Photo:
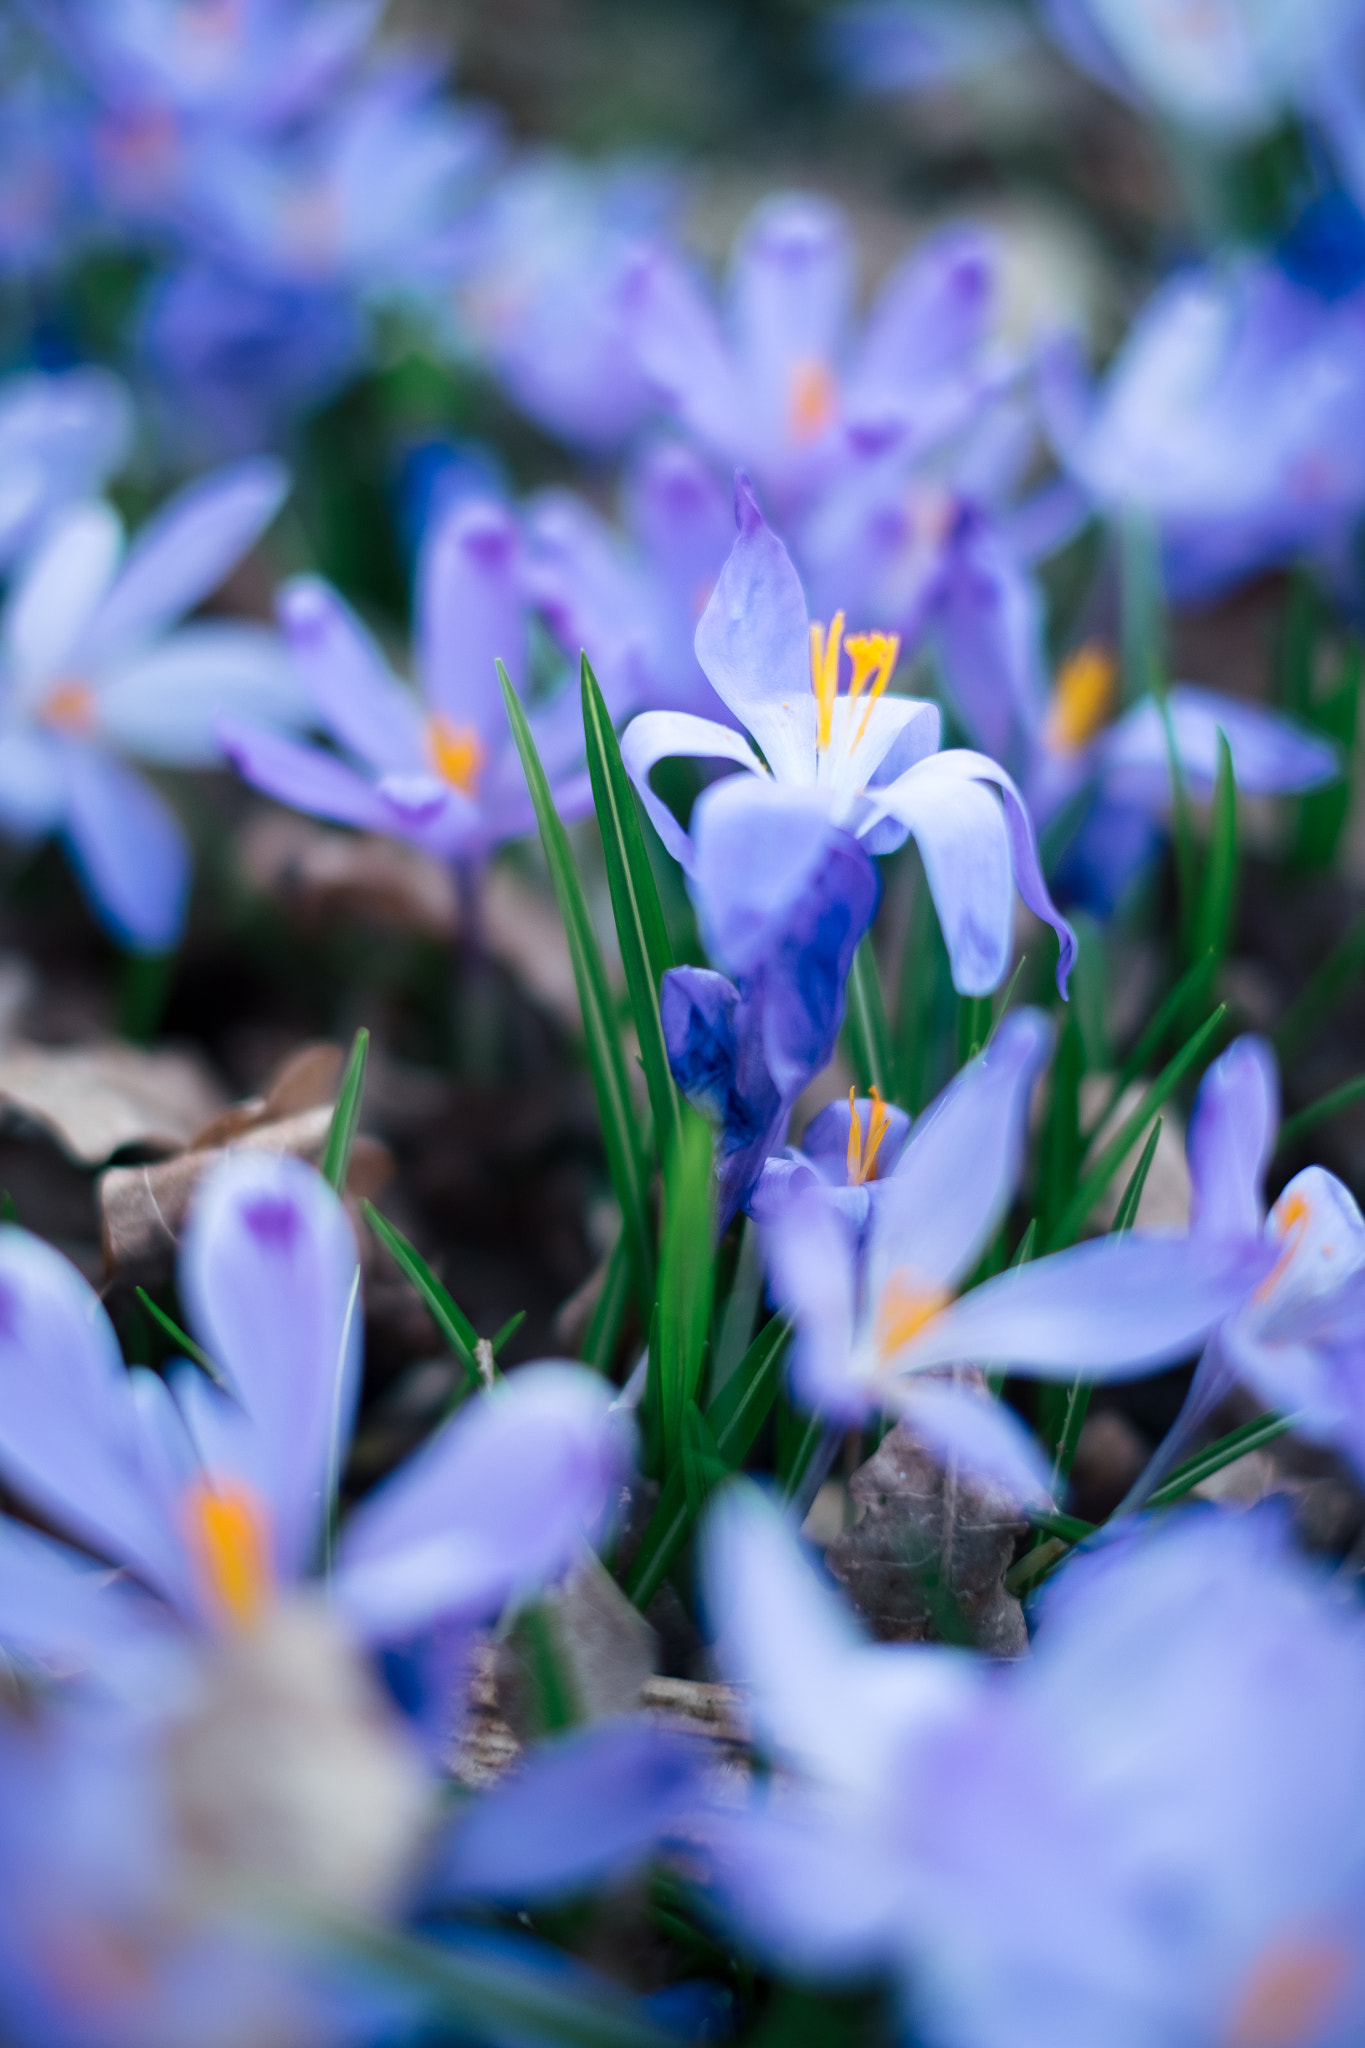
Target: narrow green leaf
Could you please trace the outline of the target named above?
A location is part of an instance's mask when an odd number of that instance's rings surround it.
[[[621,757],[619,741],[585,652],[581,661],[581,684],[587,757],[620,951],[652,1110],[655,1138],[661,1156],[667,1156],[679,1131],[679,1099],[671,1076],[660,1018],[659,1002],[662,977],[674,961],[636,807],[636,800]]]
[[[323,1175],[339,1194],[344,1192],[360,1115],[368,1055],[369,1031],[362,1028],[356,1032],[335,1106],[321,1168]]]
[[[1145,1508],[1152,1509],[1170,1505],[1185,1497],[1197,1486],[1243,1456],[1280,1438],[1293,1428],[1298,1417],[1273,1414],[1240,1427],[1180,1466],[1142,1504]]]
[[[1152,1162],[1155,1156],[1164,1120],[1158,1116],[1119,1203],[1110,1234],[1120,1235],[1132,1228]]]
[[[704,1414],[718,1453],[730,1468],[738,1469],[748,1455],[772,1407],[778,1389],[781,1358],[790,1335],[790,1324],[775,1316],[762,1329],[719,1393],[708,1404]],[[669,1473],[626,1580],[626,1591],[641,1611],[647,1608],[688,1537],[693,1522],[681,1470]]]
[[[421,1297],[446,1343],[465,1373],[471,1388],[477,1388],[482,1381],[474,1351],[479,1338],[475,1329],[414,1247],[366,1198],[360,1204],[362,1214],[371,1230]]]
[[[1343,1084],[1286,1120],[1279,1132],[1278,1143],[1280,1147],[1292,1142],[1319,1123],[1328,1119],[1365,1097],[1365,1073]]]
[[[829,1433],[830,1425],[826,1418],[813,1414],[806,1417],[803,1428],[791,1451],[781,1497],[787,1503],[793,1501],[799,1493],[812,1459]]]
[[[1212,981],[1216,963],[1211,951],[1205,954],[1181,976],[1138,1037],[1115,1077],[1104,1106],[1086,1132],[1087,1139],[1093,1137],[1109,1118],[1125,1090],[1143,1071],[1165,1042],[1181,1018],[1198,1007]]]
[[[1196,912],[1197,872],[1189,797],[1169,704],[1163,686],[1156,695],[1165,739],[1171,795],[1172,832],[1175,862],[1182,948],[1188,952],[1192,946]]]
[[[1218,765],[1210,815],[1209,844],[1192,923],[1191,959],[1200,962],[1210,953],[1218,963],[1226,956],[1231,934],[1237,879],[1238,851],[1236,786],[1230,747],[1221,727],[1217,733]]]
[[[658,1396],[665,1470],[670,1470],[681,1448],[684,1410],[699,1395],[713,1299],[715,1247],[715,1192],[712,1137],[709,1124],[690,1109],[683,1110],[679,1136],[665,1164],[664,1209],[659,1288],[659,1343],[649,1368],[658,1371]]]
[[[846,1044],[859,1095],[867,1095],[874,1086],[886,1101],[897,1101],[892,1035],[886,1010],[878,967],[870,933],[865,935],[855,952],[847,987]]]
[[[605,1373],[609,1373],[615,1356],[631,1288],[631,1268],[624,1232],[617,1237],[608,1259],[602,1286],[588,1322],[579,1354],[582,1361]]]
[[[1084,1152],[1080,1124],[1080,1091],[1084,1070],[1084,1047],[1079,1021],[1074,1012],[1068,1011],[1057,1045],[1052,1067],[1050,1099],[1039,1151],[1036,1202],[1040,1231],[1045,1244],[1073,1196]]]
[[[1037,1231],[1037,1217],[1030,1219],[1013,1257],[1009,1263],[1011,1268],[1025,1265],[1033,1258]]]
[[[526,1311],[522,1310],[514,1313],[500,1328],[490,1341],[490,1347],[495,1358],[526,1320]]]
[[[684,1410],[681,1440],[681,1461],[688,1511],[694,1520],[700,1515],[711,1492],[730,1475],[730,1469],[721,1455],[713,1433],[695,1400],[690,1400]]]
[[[1362,649],[1359,641],[1353,639],[1347,649],[1340,674],[1334,688],[1322,698],[1309,700],[1305,713],[1310,723],[1340,746],[1345,771],[1332,782],[1301,797],[1297,806],[1298,815],[1290,863],[1299,869],[1320,870],[1331,866],[1350,812],[1352,796],[1351,762],[1358,728],[1362,675]]]
[[[638,1117],[630,1095],[627,1074],[606,973],[564,825],[560,819],[523,708],[501,662],[496,665],[511,728],[520,756],[567,939],[582,1013],[589,1064],[595,1090],[609,1170],[623,1220],[623,1232],[642,1315],[649,1316],[654,1299],[654,1259],[648,1211],[646,1178],[638,1136]]]
[[[1276,676],[1278,696],[1283,708],[1296,718],[1307,719],[1311,711],[1316,653],[1323,615],[1323,603],[1314,582],[1302,569],[1295,569],[1290,576],[1277,649]]]
[[[993,1040],[1009,1008],[1016,988],[1027,962],[1027,954],[1023,953],[1016,964],[999,998],[992,998],[992,1019],[989,1031],[982,1049],[987,1049]]]
[[[1317,1027],[1365,969],[1365,919],[1347,933],[1313,975],[1273,1033],[1274,1042],[1282,1063]]]
[[[1096,1525],[1077,1517],[1050,1511],[1030,1510],[1026,1516],[1030,1526],[1044,1535],[1058,1537],[1068,1544],[1075,1545],[1094,1533]]]
[[[1099,1155],[1095,1165],[1085,1177],[1072,1200],[1047,1239],[1047,1250],[1056,1250],[1072,1242],[1150,1118],[1154,1116],[1213,1041],[1226,1015],[1226,1006],[1221,1004],[1165,1067]]]
[[[957,1062],[959,1067],[964,1066],[981,1051],[988,1041],[993,1027],[992,1004],[990,997],[960,996],[957,1010]]]
[[[135,1289],[136,1298],[161,1329],[183,1353],[200,1367],[214,1384],[223,1387],[226,1383],[224,1377],[210,1357],[182,1327],[150,1297],[144,1288],[139,1285]]]

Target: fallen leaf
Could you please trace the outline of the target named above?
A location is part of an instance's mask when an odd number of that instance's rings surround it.
[[[445,864],[400,841],[376,835],[346,832],[275,811],[251,818],[238,840],[238,859],[246,879],[262,893],[276,900],[301,922],[313,924],[357,919],[445,940],[452,938],[460,925],[455,876]]]
[[[70,1156],[85,1166],[101,1164],[120,1148],[136,1145],[170,1152],[185,1146],[206,1122],[221,1113],[225,1097],[204,1063],[191,1053],[162,1049],[149,1052],[114,1040],[85,1046],[63,1047],[16,1043],[0,1054],[0,1099],[47,1128]]]

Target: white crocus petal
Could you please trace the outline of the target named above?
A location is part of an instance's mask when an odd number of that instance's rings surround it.
[[[715,721],[685,712],[654,711],[641,714],[631,722],[622,738],[622,758],[657,832],[670,853],[687,869],[692,864],[692,846],[687,834],[649,784],[650,770],[662,760],[679,756],[701,759],[731,760],[756,774],[765,773],[762,762],[742,734]]]
[[[224,758],[215,727],[219,716],[240,717],[278,729],[307,725],[313,708],[280,637],[266,627],[246,622],[213,622],[188,628],[124,663],[101,681],[98,699],[99,727],[116,746],[153,763],[190,767],[214,766]]]
[[[885,696],[870,702],[865,694],[854,700],[844,693],[833,700],[830,745],[818,754],[816,782],[831,791],[840,823],[860,807],[857,800],[895,747],[902,772],[936,751],[941,721],[937,707],[923,700]]]
[[[20,701],[32,707],[79,653],[83,636],[114,576],[122,550],[123,529],[115,511],[103,502],[92,502],[76,508],[62,518],[28,566],[10,600],[3,624],[4,653],[15,680]]]

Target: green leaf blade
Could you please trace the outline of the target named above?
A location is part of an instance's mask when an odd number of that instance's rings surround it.
[[[345,1191],[353,1148],[358,1129],[368,1056],[369,1032],[363,1027],[356,1032],[335,1106],[321,1168],[323,1175],[339,1195]]]

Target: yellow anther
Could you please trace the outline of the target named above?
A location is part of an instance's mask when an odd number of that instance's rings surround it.
[[[430,757],[437,773],[442,779],[468,797],[475,797],[480,776],[486,761],[486,748],[474,727],[459,727],[442,712],[430,715],[427,726],[427,744]]]
[[[947,1306],[952,1297],[950,1290],[937,1286],[916,1285],[902,1270],[892,1274],[885,1287],[877,1312],[874,1335],[875,1348],[881,1363],[887,1363]]]
[[[1258,1302],[1266,1300],[1276,1289],[1294,1255],[1307,1228],[1311,1215],[1311,1205],[1302,1193],[1296,1192],[1277,1203],[1271,1213],[1271,1223],[1283,1247],[1272,1270],[1254,1289],[1252,1299]]]
[[[48,691],[37,714],[43,722],[57,729],[79,735],[89,733],[97,723],[97,700],[89,684],[78,678],[67,678],[59,681]]]
[[[875,1178],[877,1157],[890,1123],[889,1112],[875,1085],[871,1089],[870,1110],[867,1137],[865,1146],[854,1088],[849,1090],[850,1124],[847,1154],[847,1183],[851,1186],[860,1186]]]
[[[1289,1941],[1270,1945],[1255,1961],[1221,2040],[1221,2048],[1305,2048],[1328,2026],[1355,1967],[1352,1955],[1345,1942],[1315,1941]]]
[[[189,1535],[204,1584],[222,1617],[239,1628],[248,1628],[258,1620],[270,1595],[271,1577],[263,1510],[247,1488],[235,1485],[217,1491],[205,1483],[192,1487],[188,1502]]]
[[[874,705],[888,687],[899,656],[901,641],[898,633],[870,632],[849,636],[845,644],[853,665],[849,691],[850,701],[856,701],[871,677],[871,685],[857,731],[851,743],[854,749],[860,744],[867,730]]]
[[[1069,656],[1059,670],[1045,725],[1045,741],[1056,752],[1072,752],[1083,746],[1105,722],[1114,704],[1117,675],[1116,661],[1111,651],[1097,642],[1088,642]]]
[[[816,358],[801,361],[794,365],[790,374],[788,406],[788,425],[792,438],[799,443],[809,443],[824,433],[834,420],[836,408],[836,387],[831,371],[823,360]]]
[[[810,642],[812,685],[818,709],[817,747],[823,752],[831,743],[834,702],[838,693],[839,664],[845,615],[842,610],[835,614],[830,624],[827,636],[819,623],[813,622],[810,627]]]

